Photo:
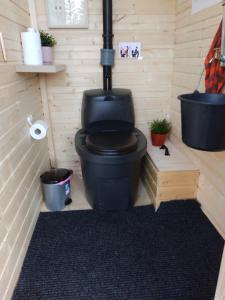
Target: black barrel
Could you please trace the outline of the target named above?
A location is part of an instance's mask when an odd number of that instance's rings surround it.
[[[191,147],[199,150],[210,151],[221,151],[225,150],[225,94],[214,94],[200,93],[196,92],[191,94],[186,94],[178,96],[178,99],[181,100],[181,110],[182,132],[182,139],[185,144]]]

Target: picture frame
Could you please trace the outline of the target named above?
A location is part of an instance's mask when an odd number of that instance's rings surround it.
[[[47,0],[48,27],[49,28],[88,28],[89,23],[88,16],[88,0]]]
[[[192,14],[198,13],[199,12],[212,6],[217,4],[221,2],[221,0],[192,0]]]
[[[119,51],[119,58],[124,59],[142,59],[141,53],[142,51],[142,46],[140,42],[120,42],[119,45],[118,49]]]

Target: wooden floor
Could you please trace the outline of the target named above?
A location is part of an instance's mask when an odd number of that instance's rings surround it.
[[[74,175],[71,180],[71,197],[73,201],[71,204],[65,207],[64,211],[76,210],[80,210],[91,209],[91,208],[86,199],[84,189],[83,181],[78,175]],[[137,202],[136,201],[135,206],[142,206],[151,204],[150,198],[149,197],[144,187],[140,181]],[[41,207],[41,211],[44,212],[48,211],[44,202],[43,202]]]
[[[148,145],[148,153],[145,159],[144,166],[141,174],[144,185],[140,181],[136,206],[147,205],[153,203],[157,209],[162,201],[166,201],[178,199],[192,199],[196,197],[197,188],[199,173],[197,169],[184,154],[179,151],[169,140],[166,144],[168,147],[170,152],[170,156],[164,156],[164,150],[161,150],[157,147],[153,147],[150,142]],[[63,210],[76,210],[91,209],[85,197],[84,187],[82,179],[80,175],[76,174],[71,178],[71,197],[73,202],[68,206]],[[48,211],[44,202],[42,205],[41,211]]]

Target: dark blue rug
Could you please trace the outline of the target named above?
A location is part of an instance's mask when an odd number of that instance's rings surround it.
[[[38,300],[92,300],[173,300],[210,300],[214,297],[224,242],[202,212],[196,201],[174,201],[162,205],[156,214],[152,206],[134,208],[126,212],[101,214],[91,211],[81,211],[54,213],[41,213],[37,223],[13,298],[15,300],[21,299]]]

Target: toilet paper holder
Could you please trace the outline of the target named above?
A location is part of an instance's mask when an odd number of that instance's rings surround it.
[[[33,126],[33,116],[32,115],[28,115],[27,118],[27,122],[31,128],[32,124]]]
[[[37,140],[41,140],[45,138],[47,134],[48,129],[48,125],[45,121],[41,120],[39,120],[35,122],[33,122],[33,116],[28,114],[27,121],[30,127],[30,134],[33,139]]]

